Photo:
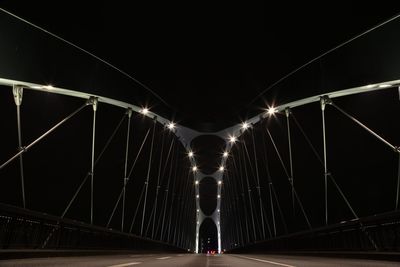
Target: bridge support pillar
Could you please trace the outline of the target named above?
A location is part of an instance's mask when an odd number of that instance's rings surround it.
[[[328,191],[327,193],[328,187],[328,178],[327,161],[326,140],[326,136],[325,115],[325,110],[326,104],[329,104],[330,100],[327,96],[324,96],[320,98],[320,102],[322,115],[322,125],[323,145],[323,153],[324,159],[323,157],[324,163],[324,176],[325,186],[324,190],[325,194],[325,224],[328,225]]]
[[[20,119],[20,107],[22,103],[23,93],[23,87],[18,85],[14,85],[13,87],[13,91],[14,101],[16,105],[17,115],[18,138],[19,145],[18,149],[21,150],[23,149],[22,142],[21,117]],[[20,165],[20,170],[21,184],[22,196],[23,208],[26,208],[25,194],[24,177],[23,156],[22,154],[19,155]]]
[[[92,137],[91,166],[91,170],[90,174],[91,178],[91,190],[90,217],[90,221],[92,225],[93,223],[93,216],[94,196],[94,174],[95,154],[95,145],[96,125],[96,115],[98,104],[98,99],[94,97],[93,97],[89,99],[89,101],[93,108],[93,120]]]

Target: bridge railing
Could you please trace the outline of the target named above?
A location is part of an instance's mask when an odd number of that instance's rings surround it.
[[[379,251],[400,251],[400,212],[396,211],[373,216],[367,217],[339,223],[316,229],[290,234],[264,241],[259,241],[243,247],[235,247],[234,243],[230,252],[234,253],[253,252],[264,252],[268,251],[272,252],[283,251],[370,251],[375,249],[369,238],[372,238],[379,248]]]
[[[58,217],[42,213],[32,211],[4,204],[0,204],[0,243],[3,249],[86,249],[130,249],[162,251],[185,251],[182,249],[178,249],[176,246],[131,234],[124,233],[116,230],[91,225],[73,220]]]
[[[106,229],[113,228],[125,233],[139,236],[172,244],[178,247],[193,248],[193,233],[195,210],[190,164],[183,141],[175,124],[155,114],[144,107],[140,108],[131,104],[100,96],[89,96],[85,93],[65,89],[8,80],[0,78],[1,89],[4,94],[4,102],[10,102],[13,95],[17,109],[18,152],[12,150],[15,133],[10,126],[2,136],[7,145],[2,154],[3,159],[0,166],[2,182],[0,198],[4,202],[31,210],[40,211],[60,216],[56,221],[40,223],[39,218],[30,216],[28,221],[7,215],[0,226],[18,240],[28,239],[25,247],[23,242],[11,242],[6,238],[0,240],[0,246],[7,247],[11,244],[23,248],[51,248],[64,247],[63,242],[72,242],[76,248],[80,248],[81,243],[73,243],[74,240],[83,240],[82,247],[92,247],[96,243],[103,244],[94,232],[86,237],[82,237],[86,231],[79,232],[76,224],[73,229],[65,228],[59,219],[70,218],[86,222],[93,226],[102,226]],[[52,116],[54,111],[60,107],[56,100],[57,94],[71,96],[70,100],[80,102],[80,107],[49,128],[48,124],[38,138],[35,132],[42,128],[40,114],[34,113],[42,109],[46,112],[45,120]],[[44,96],[43,92],[49,92],[48,98],[52,99],[48,105],[39,105],[27,112],[20,109],[24,89],[26,93],[24,100],[27,110],[38,95],[41,101]],[[35,135],[34,141],[26,142],[21,136]],[[19,181],[21,194],[13,190]],[[80,138],[87,135],[85,129],[90,131],[92,138]],[[61,130],[65,123],[75,127]],[[38,245],[33,235],[40,235]],[[70,103],[66,97],[63,105],[68,106]],[[59,240],[60,245],[52,244],[56,241],[54,234]],[[91,119],[85,111],[93,111]],[[91,149],[86,153],[79,152],[85,148]],[[58,227],[51,225],[56,222]],[[27,232],[23,235],[17,234]]]

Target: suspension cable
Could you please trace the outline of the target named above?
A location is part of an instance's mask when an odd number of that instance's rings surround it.
[[[136,165],[136,163],[139,157],[149,134],[151,128],[150,127],[147,131],[145,136],[140,147],[138,152],[132,165],[128,175],[128,179],[129,179],[132,173],[134,168]]]
[[[307,215],[305,212],[304,208],[300,199],[296,191],[293,186],[293,185],[290,181],[290,177],[287,171],[285,166],[278,149],[277,148],[272,136],[269,130],[267,128],[267,132],[274,147],[279,159],[282,166],[288,178],[289,183],[293,190],[296,198],[299,204],[303,214],[310,229],[312,229],[312,227],[310,223]]]
[[[109,146],[114,137],[118,131],[124,120],[126,116],[126,114],[124,114],[115,128],[113,132],[108,139],[106,143],[97,157],[94,163],[95,167],[101,158],[106,150]],[[88,178],[90,175],[90,171],[88,171],[86,175],[74,194],[72,198],[65,209],[61,216],[61,218],[65,218],[64,217],[75,200],[83,186],[86,182]]]
[[[140,235],[143,236],[143,231],[145,216],[146,211],[147,197],[149,182],[151,169],[152,159],[153,149],[155,132],[156,122],[154,119],[153,124],[153,128],[151,144],[149,159],[148,170],[147,169],[146,187],[145,194],[143,211],[142,215],[142,219]]]
[[[246,149],[242,150],[241,149],[244,162],[243,164],[245,172],[246,182],[247,186],[249,203],[250,207],[250,211],[253,229],[254,241],[258,240],[257,239],[255,223],[253,207],[253,203],[251,195],[251,191],[248,174],[247,170],[247,166],[245,156],[245,151],[249,160],[250,160],[249,154],[247,148],[244,138],[242,138],[242,141],[243,147]],[[251,163],[250,166],[251,168]]]
[[[136,207],[135,211],[130,227],[129,233],[132,233],[132,230],[135,223],[136,219],[139,209],[140,205],[142,201],[143,196],[145,189],[145,184],[143,184],[142,190],[140,195],[138,203]]]
[[[231,187],[230,184],[232,185],[232,189],[231,189],[233,193],[235,206],[234,209],[235,211],[239,211],[240,207],[240,193],[238,188],[236,184],[237,182],[240,178],[240,174],[235,162],[233,152],[231,156],[230,155],[231,161],[232,166],[233,164],[234,174],[232,178],[232,182],[230,182],[230,179],[227,181],[229,189]],[[239,219],[239,223],[240,243],[242,245],[244,245],[245,241],[244,241],[242,224],[242,218],[241,214],[238,214],[237,218]]]
[[[382,137],[369,128],[354,117],[339,107],[334,103],[331,100],[328,104],[332,105],[334,107],[340,112],[357,124],[368,132],[382,142],[388,146],[394,151],[398,153],[399,151],[399,149],[397,147],[393,145]]]
[[[259,98],[268,91],[283,81],[302,69],[309,65],[325,56],[342,47],[363,36],[383,26],[388,23],[397,19],[400,17],[400,14],[398,14],[367,30],[338,45],[332,48],[320,55],[316,57],[302,65],[293,70],[275,82],[270,85],[256,96],[248,105],[252,104]]]
[[[239,153],[244,151],[238,151],[238,159],[240,174],[240,179],[239,179],[242,191],[241,192],[242,199],[244,211],[244,216],[246,219],[245,224],[246,228],[247,238],[248,243],[250,243],[251,242],[250,237],[249,223],[248,220],[249,220],[247,210],[247,206],[245,194],[245,189],[243,181],[243,172],[242,159],[241,161],[242,155],[244,153]],[[251,205],[251,203],[248,204]]]
[[[174,147],[176,146],[173,146],[173,151],[170,163],[169,173],[166,186],[165,195],[164,205],[163,212],[163,217],[161,225],[160,241],[164,241],[164,230],[166,214],[168,199],[171,181],[172,172],[173,168],[174,158],[175,160],[176,156],[175,150],[178,150]],[[158,228],[160,226],[157,226],[157,230]]]
[[[274,236],[275,238],[277,233],[276,228],[275,215],[275,211],[273,203],[272,188],[271,189],[272,183],[272,179],[269,167],[269,162],[267,153],[267,149],[266,145],[265,138],[261,138],[262,140],[263,149],[264,153],[265,166],[267,177],[268,187],[269,197],[271,209],[272,220],[274,233]],[[272,234],[270,230],[270,234],[272,238]],[[266,124],[265,127],[267,126]]]
[[[2,169],[22,154],[26,152],[32,147],[48,135],[55,130],[60,126],[73,117],[89,104],[90,103],[86,103],[80,107],[66,117],[47,131],[32,142],[28,145],[20,148],[20,151],[13,156],[8,160],[0,166],[0,170]]]
[[[107,61],[94,54],[83,48],[77,45],[72,42],[65,39],[39,26],[10,12],[2,8],[0,8],[1,11],[27,24],[53,37],[69,45],[90,56],[110,67],[136,83],[152,94],[168,107],[174,110],[176,109],[169,104],[159,95],[149,87],[135,78],[131,75],[119,68]]]
[[[154,205],[153,205],[155,210],[154,213],[152,225],[152,229],[151,236],[153,240],[154,238],[155,222],[157,213],[158,197],[159,193],[160,183],[161,170],[163,158],[164,149],[165,137],[165,131],[162,131],[161,138],[161,149],[159,161],[159,165],[157,179],[156,191],[155,196]]]
[[[339,186],[336,181],[331,172],[327,172],[328,176],[331,180],[334,185],[343,199],[353,215],[355,219],[359,219],[359,217],[351,205],[344,193]],[[321,164],[322,165],[324,164],[322,160],[314,146],[302,127],[297,120],[293,113],[292,112],[292,117],[294,120],[296,124],[308,143],[317,158]],[[362,222],[359,222],[360,225],[362,230],[376,250],[379,248],[374,240],[367,230],[367,229],[363,224]]]
[[[257,160],[258,162],[257,156],[256,147],[255,143],[254,130],[251,131],[252,138],[253,148],[255,163],[256,174],[257,182],[257,188],[259,200],[260,212],[261,218],[262,234],[262,238],[265,239],[265,231],[263,209],[263,205],[261,197],[261,192],[259,174],[258,165]]]
[[[147,139],[150,129],[149,128],[143,140],[139,150],[137,154],[133,164],[131,168],[130,172],[126,179],[126,181],[121,190],[113,209],[106,226],[108,228],[110,223],[111,223],[113,217],[116,210],[123,195],[124,190],[125,191],[128,184],[129,183],[131,174],[134,167],[138,159],[141,154],[142,149]]]

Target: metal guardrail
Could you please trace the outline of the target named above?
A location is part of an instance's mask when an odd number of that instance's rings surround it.
[[[395,211],[339,223],[312,230],[295,233],[268,240],[255,242],[244,247],[235,247],[234,243],[228,252],[233,253],[240,253],[276,251],[375,251],[400,252],[400,211]],[[373,243],[376,245],[376,249]]]
[[[91,225],[69,219],[65,219],[8,205],[0,204],[0,249],[71,249],[82,250],[105,249],[109,250],[118,249],[125,249],[153,251],[176,251],[183,252],[184,250],[165,243],[152,240],[106,228]]]

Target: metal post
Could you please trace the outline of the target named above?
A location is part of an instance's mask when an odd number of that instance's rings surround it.
[[[176,199],[177,205],[175,210],[174,210],[176,215],[175,216],[175,221],[174,226],[175,224],[174,231],[172,237],[172,244],[177,245],[176,240],[177,229],[178,231],[180,223],[178,223],[179,219],[179,215],[181,214],[181,210],[180,208],[182,201],[182,190],[186,191],[183,189],[184,183],[181,182],[180,184],[178,180],[177,189],[178,194],[176,194]],[[183,171],[184,170],[180,170],[178,176],[175,176],[175,179],[179,180],[178,179],[184,176]],[[182,188],[181,185],[181,183],[182,184]]]
[[[200,219],[202,219],[200,215],[200,210],[199,199],[196,197],[195,199],[196,211],[196,215],[195,219],[196,223],[195,230],[195,250],[196,254],[199,253],[199,248],[200,242],[199,243],[200,236],[199,238],[200,228]],[[197,185],[195,185],[195,196],[197,196],[197,195],[199,191],[199,186]]]
[[[127,184],[129,183],[131,174],[141,153],[143,147],[147,139],[150,129],[149,129],[146,134],[143,140],[138,152],[137,153],[134,161],[131,167],[130,171],[128,175],[126,175],[126,182],[122,188],[120,193],[115,204],[112,212],[110,216],[106,227],[108,228],[111,221],[123,195],[124,189],[126,189]],[[100,155],[104,152],[104,148],[103,150],[100,154]],[[96,164],[99,158],[98,158],[95,163]],[[110,138],[109,140],[108,144],[111,140]],[[122,119],[120,123],[121,124],[122,123]],[[113,136],[116,132],[116,131],[113,134]]]
[[[2,169],[22,154],[26,152],[32,147],[38,143],[63,124],[78,113],[85,107],[89,104],[86,103],[85,104],[66,117],[47,131],[32,142],[28,145],[23,147],[14,155],[4,163],[0,166],[0,170]]]
[[[90,219],[90,223],[93,224],[93,215],[94,195],[94,174],[95,154],[95,143],[96,123],[96,114],[98,103],[98,102],[97,98],[90,98],[89,101],[93,108],[93,120],[92,139],[92,147],[91,166],[91,174],[90,172],[91,178],[91,202]]]
[[[288,172],[285,166],[281,156],[278,149],[270,132],[267,127],[266,131],[269,137],[277,155],[284,171],[287,177],[288,177],[288,181],[291,187],[290,178]],[[278,200],[277,195],[272,183],[271,182],[271,187],[274,194],[277,205],[278,210],[280,214],[283,224],[285,228],[285,232],[288,233],[287,228],[283,215],[283,213]],[[296,191],[294,191],[297,199],[308,225],[310,225],[307,217],[305,213],[301,203],[298,197],[297,196]]]
[[[285,111],[287,126],[288,143],[289,153],[290,172],[290,181],[292,185],[292,198],[293,214],[295,217],[295,209],[294,182],[293,168],[292,155],[291,139],[290,124],[290,119],[289,121],[290,114],[291,112],[289,108],[286,108]]]
[[[173,212],[174,212],[173,208],[176,197],[176,187],[177,181],[176,181],[178,165],[178,160],[176,160],[175,164],[173,177],[175,178],[172,185],[171,202],[168,217],[167,239],[167,243],[172,243],[170,242],[171,238],[171,229]],[[178,155],[179,151],[177,146],[177,148],[175,152],[175,154],[176,159],[178,159]]]
[[[276,237],[276,229],[275,218],[273,201],[271,188],[272,184],[272,180],[269,167],[269,163],[265,138],[261,138],[262,140],[262,147],[264,152],[265,168],[267,177],[268,187],[269,192],[271,209],[273,226],[274,234],[273,236],[270,230],[270,232],[269,232],[271,237]],[[267,125],[264,126],[267,128]],[[266,220],[267,222],[269,221],[267,220]]]
[[[251,191],[248,174],[247,170],[247,166],[245,158],[245,152],[242,150],[244,162],[244,168],[246,180],[247,189],[248,193],[248,197],[250,209],[251,218],[253,231],[254,240],[252,241],[256,241],[257,239],[255,223],[253,208],[252,202]],[[245,148],[246,152],[248,152],[248,151],[245,143],[243,139],[243,144]],[[248,153],[247,154],[248,156]],[[250,158],[249,159],[250,161]]]
[[[173,167],[173,161],[175,157],[175,146],[173,149],[173,152],[170,163],[169,176],[168,174],[167,185],[165,191],[165,196],[163,212],[163,217],[161,225],[160,241],[165,241],[163,240],[164,234],[165,219],[166,215],[167,205],[169,193],[169,190],[171,179]]]
[[[154,123],[153,128],[152,138],[150,154],[149,159],[149,164],[148,166],[147,175],[145,187],[145,194],[143,211],[142,215],[141,230],[140,234],[143,235],[144,219],[145,219],[146,207],[147,197],[150,174],[152,159],[153,148],[155,131],[156,121],[155,119],[153,122]]]
[[[398,170],[397,185],[396,201],[396,204],[395,209],[397,210],[398,208],[400,188],[400,153],[398,152],[399,161]]]
[[[273,201],[272,192],[272,183],[270,180],[269,185],[269,189],[270,201],[272,217],[274,233],[274,237],[276,237],[277,234],[276,229],[275,214]]]
[[[335,104],[328,98],[325,97],[325,100],[326,104],[329,104],[336,108],[336,109],[350,119],[368,132],[373,136],[391,148],[394,152],[399,153],[400,153],[399,147],[397,147],[393,145],[382,137],[369,128],[354,117],[339,107]],[[399,195],[400,187],[400,154],[399,157],[399,162],[398,179],[397,184],[396,199],[395,210],[399,209],[398,208]]]
[[[162,185],[163,182],[165,177],[169,177],[167,179],[168,181],[170,176],[166,175],[165,174],[166,170],[170,161],[172,165],[173,158],[174,156],[174,152],[170,153],[172,152],[170,151],[174,150],[174,145],[175,139],[172,139],[169,149],[167,157],[165,161],[164,169],[163,170],[163,174],[160,176],[163,177],[161,184]],[[160,217],[158,221],[157,226],[155,230],[155,236],[156,236],[160,227],[161,219],[162,214],[164,214],[163,216],[165,216],[165,212],[163,213],[164,209],[162,205],[160,212]],[[161,236],[161,232],[159,240],[161,241],[162,240]],[[167,193],[168,189],[164,192]],[[163,201],[165,207],[165,200],[164,202]],[[170,158],[171,153],[172,154],[172,155]],[[170,169],[172,168],[170,165]],[[161,190],[161,186],[160,187]],[[164,220],[164,218],[162,219]],[[164,221],[162,222],[164,223]]]
[[[164,144],[165,140],[164,135],[165,132],[163,131],[161,138],[162,139],[161,150],[160,155],[158,172],[157,181],[156,192],[154,204],[154,213],[152,227],[152,232],[151,234],[153,240],[154,238],[155,222],[156,218],[158,201],[158,198],[160,186],[160,179],[162,162],[164,150]],[[171,144],[172,146],[172,141]],[[168,161],[168,158],[167,159]]]
[[[217,212],[217,230],[218,250],[218,254],[221,254],[221,221],[220,212]],[[221,207],[221,198],[217,200],[217,206],[219,210]],[[219,185],[218,192],[218,194],[222,195],[221,185]]]
[[[180,233],[178,237],[178,246],[184,247],[185,245],[184,237],[187,232],[187,223],[189,220],[189,214],[191,210],[191,204],[190,199],[192,195],[193,189],[190,185],[188,185],[192,183],[188,183],[184,192],[187,192],[184,197],[182,203],[182,211],[181,225],[181,229]],[[189,181],[190,176],[189,172],[187,179]]]
[[[132,114],[132,110],[129,108],[127,111],[128,118],[127,131],[126,145],[125,160],[124,172],[123,189],[122,211],[121,227],[121,230],[123,233],[124,229],[124,225],[125,209],[126,189],[127,179],[128,181],[127,174],[127,169],[128,161],[129,149],[130,129],[131,118]]]
[[[179,232],[182,233],[183,233],[184,229],[184,223],[185,217],[184,219],[186,209],[188,209],[188,206],[184,204],[188,203],[187,202],[186,199],[189,199],[190,196],[187,195],[191,192],[189,191],[191,191],[189,187],[192,183],[189,182],[190,176],[190,170],[187,175],[186,180],[184,185],[183,194],[185,194],[181,196],[181,211],[182,212],[178,213],[180,224],[178,228],[178,240],[177,244],[179,244],[180,237]],[[182,175],[183,177],[183,172]]]
[[[254,131],[251,132],[252,135],[253,147],[255,163],[256,174],[257,182],[257,187],[259,202],[261,219],[262,231],[262,238],[265,239],[265,228],[264,223],[263,206],[261,196],[261,192],[259,175],[257,159],[256,147],[255,144]]]
[[[18,136],[19,148],[18,148],[20,151],[23,150],[22,141],[22,136],[20,112],[20,107],[22,103],[23,93],[23,87],[18,85],[14,85],[13,87],[13,91],[14,101],[16,105],[17,117]],[[22,196],[23,208],[26,208],[25,192],[24,179],[23,157],[22,153],[19,155],[20,163],[20,172],[21,184]]]
[[[237,181],[238,177],[237,175],[238,171],[234,160],[232,155],[232,160],[233,168],[235,171],[229,179],[227,179],[227,185],[226,187],[232,196],[233,205],[232,206],[232,210],[234,211],[238,211],[239,209],[239,201],[237,189],[235,181]],[[236,228],[238,244],[244,245],[243,234],[242,223],[241,218],[243,217],[239,215],[240,216],[236,216],[238,219],[236,224]],[[235,212],[234,215],[232,216],[235,216]],[[232,181],[231,183],[229,182]]]
[[[242,202],[244,213],[245,222],[246,232],[247,242],[250,243],[250,236],[248,219],[247,212],[246,200],[244,192],[244,187],[242,179],[242,170],[241,157],[242,153],[238,152],[239,156],[238,158],[239,164],[239,170],[240,176],[238,180],[240,181],[240,185],[242,190],[241,193],[242,198]],[[235,162],[235,158],[232,156],[233,161]]]
[[[323,165],[323,161],[319,155],[317,151],[309,138],[297,120],[295,116],[294,117],[292,113],[292,119],[293,117],[294,121],[303,135],[311,149],[320,163]],[[331,180],[333,184],[336,188],[343,199],[346,203],[350,210],[353,214],[356,219],[358,219],[358,215],[355,212],[350,203],[339,186],[336,182],[332,174],[329,171],[328,176]]]
[[[325,97],[321,97],[320,102],[321,109],[322,113],[322,125],[323,143],[324,163],[324,170],[325,190],[325,223],[327,226],[328,222],[328,195],[327,191],[328,189],[327,180],[328,176],[327,167],[327,162],[326,143],[326,137],[325,118],[325,109],[327,102],[327,98]]]
[[[195,241],[195,253],[198,254],[199,252],[199,227],[200,227],[198,223],[197,222],[199,222],[199,217],[198,213],[200,213],[196,211],[196,227],[195,232],[196,232]]]

